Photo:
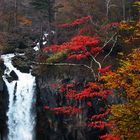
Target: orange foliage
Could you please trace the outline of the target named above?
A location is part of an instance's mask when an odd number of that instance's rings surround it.
[[[32,25],[32,20],[24,16],[19,15],[18,14],[17,19],[21,24],[28,26],[26,25]]]
[[[115,72],[110,72],[106,73],[106,76],[103,76],[105,80],[107,80],[106,86],[109,88],[116,89],[118,93],[121,97],[123,97],[124,102],[123,104],[113,105],[111,109],[111,112],[112,116],[110,119],[114,122],[115,126],[112,130],[112,133],[115,134],[120,135],[122,139],[135,140],[139,139],[140,135],[140,89],[140,48],[139,48],[135,50],[134,50],[125,61],[122,61],[122,66]]]

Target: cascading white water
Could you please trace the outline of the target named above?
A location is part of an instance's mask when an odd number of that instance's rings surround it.
[[[33,76],[29,73],[22,73],[13,66],[11,62],[12,57],[14,57],[14,54],[6,54],[8,55],[3,55],[2,57],[4,61],[6,68],[3,78],[6,84],[9,95],[9,106],[7,114],[8,120],[7,125],[8,123],[8,133],[7,140],[34,140],[35,138],[34,130],[35,128],[35,113],[34,109],[35,101],[35,77]],[[9,83],[6,77],[9,76],[9,75],[12,70],[17,74],[18,78],[18,80],[15,80]]]

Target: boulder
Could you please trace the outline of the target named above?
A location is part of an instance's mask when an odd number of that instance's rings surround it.
[[[18,77],[16,73],[14,73],[16,72],[12,70],[10,73],[10,77],[11,76],[13,80],[18,80]]]
[[[30,64],[28,64],[28,58],[25,56],[16,56],[12,59],[12,63],[14,66],[15,67],[19,70],[24,73],[29,73],[30,72],[30,68],[31,68]]]
[[[0,57],[0,71],[3,72],[4,72],[4,71],[6,68],[5,64],[4,66],[4,62]]]
[[[18,80],[18,77],[16,73],[12,70],[8,76],[7,74],[5,75],[7,80],[8,80],[9,83],[15,80]]]

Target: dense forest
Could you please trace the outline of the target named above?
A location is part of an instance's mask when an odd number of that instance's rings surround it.
[[[21,0],[0,0],[0,79],[0,140],[139,140],[140,134],[140,42],[140,2],[137,0]],[[17,87],[27,83],[30,85],[26,91]],[[25,131],[26,127],[33,125],[33,128],[29,129],[32,136]],[[17,112],[15,116],[9,110],[15,107]],[[18,107],[18,96],[22,93],[20,102]],[[25,117],[16,120],[17,115]],[[18,108],[20,111],[20,103],[22,112],[18,114]],[[24,122],[30,117],[30,121]],[[18,84],[19,80],[23,81]],[[13,100],[11,105],[11,97]],[[30,97],[31,101],[27,101]],[[27,80],[24,79],[27,75]],[[28,95],[33,93],[33,96]],[[20,74],[19,71],[25,75]],[[15,135],[14,133],[20,133]],[[23,136],[27,134],[27,137]]]

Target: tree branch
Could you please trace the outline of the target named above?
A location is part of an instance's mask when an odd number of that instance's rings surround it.
[[[89,69],[92,73],[95,79],[96,79],[96,76],[94,70],[92,69],[93,68],[85,64],[81,64],[67,63],[42,63],[36,62],[32,62],[32,64],[41,65],[55,66],[82,66]]]
[[[116,37],[114,42],[108,54],[106,55],[102,61],[103,62],[104,62],[106,58],[110,55],[114,48],[117,41],[117,37]]]
[[[106,47],[113,39],[117,34],[116,32],[109,40],[105,42],[102,48],[102,49]],[[96,58],[100,52],[96,54],[95,57]]]

